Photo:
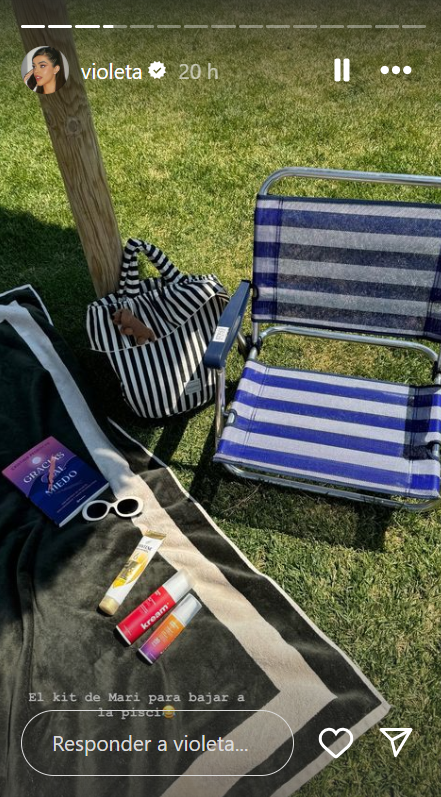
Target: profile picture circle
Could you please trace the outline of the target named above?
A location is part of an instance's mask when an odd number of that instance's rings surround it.
[[[69,73],[69,66],[66,58],[61,52],[52,46],[43,45],[28,52],[23,60],[21,67],[21,74],[24,82],[33,92],[41,94],[51,94],[62,88],[66,83]]]

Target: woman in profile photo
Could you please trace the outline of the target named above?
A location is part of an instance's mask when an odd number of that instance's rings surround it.
[[[55,48],[48,46],[42,46],[33,54],[32,65],[32,69],[25,75],[24,80],[25,84],[33,91],[40,94],[50,94],[59,90],[66,82],[63,59],[61,53]]]

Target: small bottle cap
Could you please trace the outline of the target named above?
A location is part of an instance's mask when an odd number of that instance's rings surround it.
[[[177,572],[169,579],[164,583],[163,587],[176,603],[184,597],[184,595],[192,589],[193,583],[187,571],[183,569]]]
[[[144,658],[149,664],[151,664],[155,663],[156,659],[154,659],[150,658],[143,648],[144,648],[146,643],[144,643],[144,645],[139,648],[137,652],[140,656]]]
[[[115,632],[116,632],[120,635],[126,644],[130,646],[132,644],[128,638],[125,635],[121,629],[119,625],[117,627],[116,625]]]
[[[144,524],[140,522],[138,526],[141,532],[142,536],[148,537],[152,539],[165,539],[167,533],[157,530],[153,530],[149,528]]]
[[[185,627],[189,623],[202,607],[201,603],[191,594],[185,597],[172,611],[172,613]]]
[[[110,616],[114,615],[118,609],[120,604],[113,598],[105,596],[99,604],[99,608],[106,614]]]

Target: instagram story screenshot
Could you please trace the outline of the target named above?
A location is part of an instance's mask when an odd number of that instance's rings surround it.
[[[219,1],[2,0],[0,12],[0,797],[360,797],[438,797],[441,793],[441,7],[437,2],[321,0]]]

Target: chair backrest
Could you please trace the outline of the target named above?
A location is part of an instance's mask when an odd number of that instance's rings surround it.
[[[441,205],[398,202],[321,199],[259,194],[257,201],[255,220],[252,321],[278,323],[347,331],[366,332],[441,340]]]

